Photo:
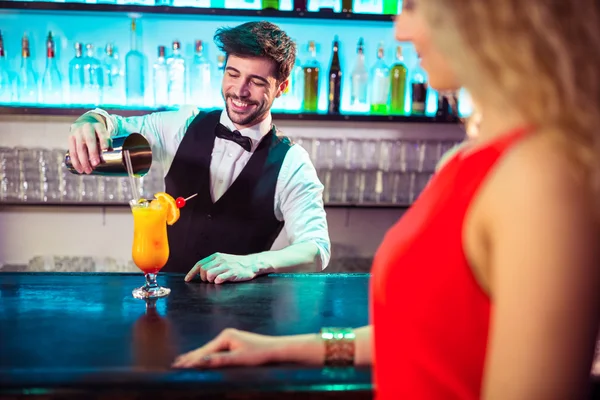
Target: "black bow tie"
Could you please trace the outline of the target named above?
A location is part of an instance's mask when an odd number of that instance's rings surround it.
[[[242,135],[238,130],[232,131],[222,124],[220,122],[215,129],[215,135],[220,138],[225,140],[229,140],[234,142],[241,146],[244,149],[249,152],[251,152],[252,146],[252,142],[250,138]]]

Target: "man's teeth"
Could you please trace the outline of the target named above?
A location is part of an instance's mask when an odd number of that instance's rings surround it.
[[[247,107],[248,105],[248,103],[246,103],[235,100],[232,99],[233,104],[239,107]]]

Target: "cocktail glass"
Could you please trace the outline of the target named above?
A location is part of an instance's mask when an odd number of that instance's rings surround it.
[[[132,257],[135,264],[145,275],[146,282],[144,286],[137,288],[132,291],[133,297],[143,299],[160,298],[168,295],[172,291],[168,288],[159,286],[156,279],[159,272],[165,265],[169,257],[169,248],[167,236],[167,207],[156,199],[151,202],[142,200],[137,202],[133,199],[130,203],[134,221],[134,235],[132,249]]]

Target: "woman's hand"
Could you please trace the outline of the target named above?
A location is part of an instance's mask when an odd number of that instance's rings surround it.
[[[205,367],[222,367],[235,365],[242,366],[251,366],[264,364],[275,361],[275,354],[279,343],[276,337],[261,335],[237,330],[229,328],[222,331],[217,337],[198,349],[189,352],[179,356],[173,363],[173,367],[180,368]]]
[[[274,337],[241,331],[229,328],[222,331],[217,337],[200,348],[184,354],[177,357],[172,366],[176,368],[192,368],[196,367],[215,368],[230,366],[252,366],[280,362],[290,362],[307,364],[322,365],[324,354],[323,344],[317,335],[303,335]]]

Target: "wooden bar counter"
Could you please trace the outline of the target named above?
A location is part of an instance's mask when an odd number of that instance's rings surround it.
[[[361,326],[368,323],[368,274],[287,274],[263,276],[251,282],[217,285],[197,281],[185,283],[182,275],[161,274],[158,280],[161,285],[171,288],[171,295],[152,304],[132,297],[131,290],[144,282],[143,274],[35,273],[0,273],[0,399],[28,396],[40,398],[131,399],[136,398],[281,399],[322,399],[372,399],[371,373],[369,368],[316,368],[291,365],[205,370],[174,370],[169,367],[176,355],[202,345],[228,326],[258,333],[278,335],[318,332],[322,326]]]
[[[161,274],[158,283],[172,289],[170,296],[149,303],[132,297],[131,290],[144,282],[143,274],[91,273],[47,273],[3,272],[0,276],[0,399],[31,397],[41,399],[141,399],[267,399],[373,399],[370,368],[323,368],[292,365],[277,365],[243,368],[176,370],[169,368],[176,355],[206,343],[227,326],[258,333],[280,335],[317,332],[323,326],[359,327],[368,324],[368,274],[276,274],[260,277],[251,282],[217,285],[197,281],[186,283],[180,274]],[[600,399],[600,380],[597,375],[592,377],[594,384],[590,399]]]

